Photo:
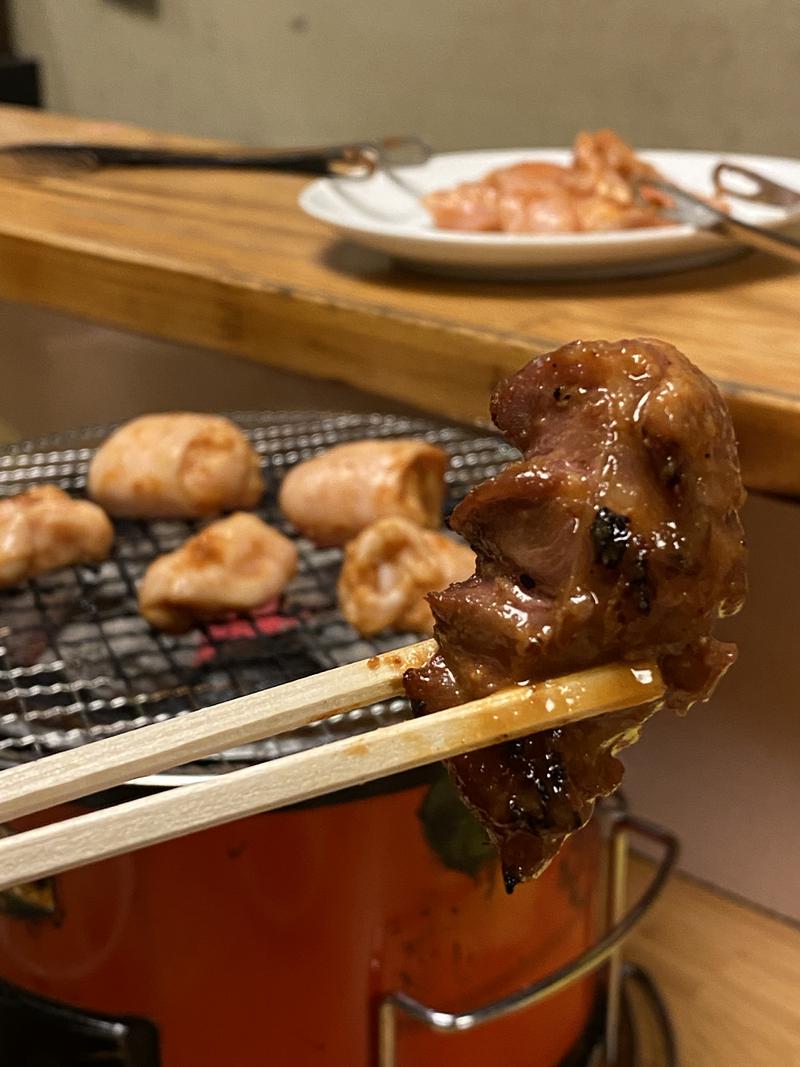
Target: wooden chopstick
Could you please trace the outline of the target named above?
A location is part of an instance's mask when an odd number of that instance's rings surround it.
[[[224,775],[206,783],[184,786],[26,832],[0,841],[0,889],[269,810],[296,803],[508,739],[659,700],[665,689],[657,667],[613,664],[528,686],[515,686],[470,703]],[[177,720],[189,731],[197,713]],[[82,750],[89,760],[94,746]]]
[[[437,646],[434,640],[428,640],[235,699],[179,717],[53,755],[25,765],[0,772],[0,823],[122,784],[143,775],[154,774],[241,745],[285,732],[318,720],[398,695],[403,691],[402,680],[405,670],[426,663]]]

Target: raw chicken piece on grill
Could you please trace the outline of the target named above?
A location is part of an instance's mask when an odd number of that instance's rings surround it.
[[[139,605],[142,615],[156,628],[173,633],[186,632],[195,622],[222,618],[231,613],[255,609],[282,592],[296,570],[297,553],[293,542],[252,514],[239,512],[211,524],[174,551],[158,558],[147,569],[139,589]]]
[[[14,585],[43,572],[84,562],[100,562],[108,557],[114,537],[113,526],[101,508],[87,501],[74,499],[58,487],[44,485],[0,501],[0,588]]]
[[[385,629],[430,633],[433,627],[433,617],[425,595],[467,577],[474,571],[475,555],[467,546],[440,532],[426,529],[406,519],[395,517],[380,520],[369,526],[347,545],[338,585],[339,602],[343,615],[362,635],[369,636]]]
[[[444,474],[448,460],[444,450],[419,440],[400,438],[396,439],[364,440],[338,445],[290,470],[282,484],[279,500],[283,512],[298,530],[320,546],[343,545],[376,520],[396,516],[407,518],[423,526],[435,528],[441,524],[444,489]]]
[[[89,469],[88,484],[90,496],[113,516],[148,518],[188,518],[209,517],[226,511],[255,508],[263,494],[264,484],[258,455],[242,432],[229,420],[219,416],[193,413],[149,414],[132,420],[115,431],[97,450]]]

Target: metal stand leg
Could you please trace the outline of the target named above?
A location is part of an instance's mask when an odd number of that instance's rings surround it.
[[[627,891],[628,835],[624,822],[617,818],[613,822],[609,845],[607,903],[607,929],[613,929],[622,919],[625,911]],[[606,1067],[616,1067],[619,1057],[619,1029],[621,1008],[623,951],[621,942],[610,954],[608,962],[608,982],[605,1027],[605,1045]]]

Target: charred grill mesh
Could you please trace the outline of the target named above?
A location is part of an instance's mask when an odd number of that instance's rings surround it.
[[[15,764],[171,717],[383,651],[415,639],[414,635],[388,635],[368,640],[361,638],[337,612],[335,586],[341,555],[337,549],[319,549],[297,536],[300,568],[277,609],[262,614],[241,616],[231,623],[205,626],[178,637],[158,634],[137,614],[135,586],[154,557],[178,546],[198,528],[196,522],[118,520],[113,556],[103,564],[80,566],[46,574],[15,589],[0,592],[0,766]],[[419,436],[446,449],[452,458],[448,475],[448,511],[473,484],[494,474],[517,453],[494,435],[407,417],[299,412],[234,414],[262,457],[268,489],[258,514],[288,535],[294,536],[277,509],[276,490],[286,469],[334,444],[364,437]],[[16,444],[0,453],[0,498],[49,482],[78,495],[84,492],[86,471],[95,447],[110,432],[107,426]],[[407,714],[406,701],[398,699],[363,709],[181,769],[181,774],[208,774],[271,758],[385,724]]]

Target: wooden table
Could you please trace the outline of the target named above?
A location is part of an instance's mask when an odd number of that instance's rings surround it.
[[[629,940],[625,955],[647,969],[658,985],[673,1019],[681,1067],[796,1067],[800,1059],[800,930],[756,909],[744,905],[682,875],[672,878],[660,899]],[[649,879],[651,866],[642,860],[633,860],[631,886],[634,897]]]
[[[473,418],[485,414],[492,384],[531,355],[577,337],[660,336],[675,343],[721,384],[736,420],[747,484],[752,488],[800,495],[800,277],[795,267],[755,254],[716,267],[660,278],[588,284],[481,284],[424,278],[393,266],[385,257],[332,240],[324,227],[300,213],[295,200],[305,180],[294,176],[215,172],[111,172],[28,181],[0,179],[0,296],[47,305],[139,331],[219,349],[319,377],[334,378],[450,416]],[[140,143],[193,143],[190,139],[15,108],[0,108],[0,143],[59,138]]]

